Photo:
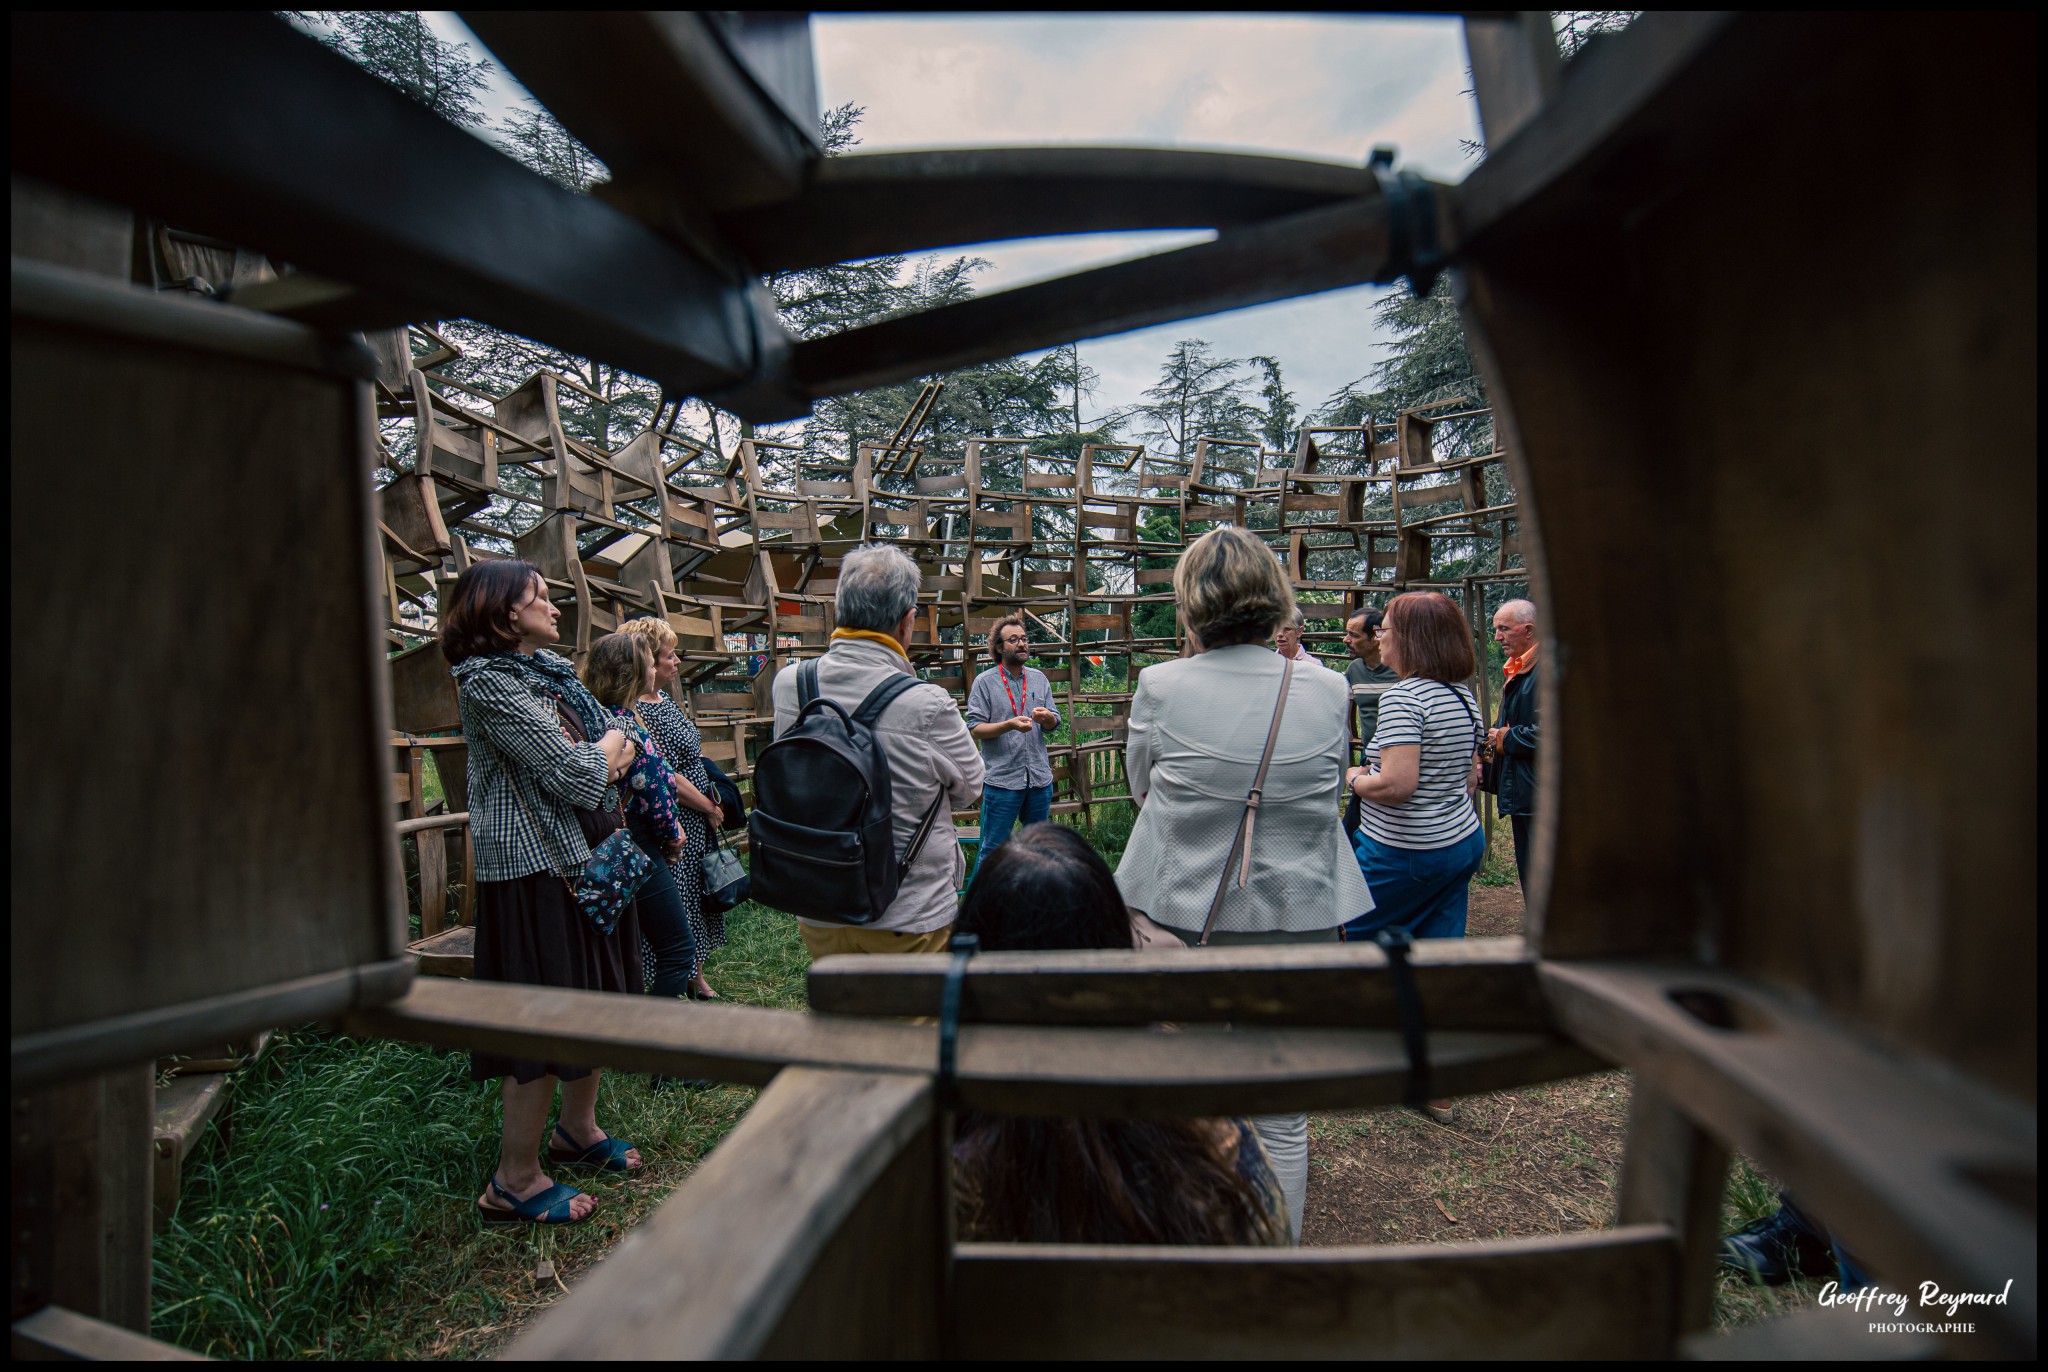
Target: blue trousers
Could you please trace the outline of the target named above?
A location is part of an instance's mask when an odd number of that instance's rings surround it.
[[[666,863],[658,857],[651,864],[649,874],[636,894],[642,933],[654,956],[655,971],[646,993],[666,999],[679,998],[685,994],[692,969],[696,964],[696,947],[685,906]],[[659,848],[646,848],[657,853]]]
[[[1014,827],[1048,820],[1053,787],[1048,784],[1040,787],[1016,790],[985,785],[980,818],[980,837],[974,872],[990,853],[1008,839]]]
[[[1361,828],[1353,837],[1354,848],[1375,908],[1343,926],[1346,941],[1367,940],[1378,930],[1392,926],[1406,927],[1414,938],[1463,938],[1467,925],[1469,881],[1481,866],[1485,852],[1484,831],[1477,831],[1459,842],[1437,849],[1403,849],[1380,843]]]

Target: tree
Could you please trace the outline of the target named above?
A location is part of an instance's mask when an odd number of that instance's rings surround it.
[[[1133,415],[1147,424],[1140,436],[1184,458],[1192,457],[1195,438],[1204,437],[1252,439],[1262,412],[1247,398],[1251,387],[1244,359],[1217,357],[1206,339],[1184,339],[1176,344],[1161,367],[1159,381],[1144,392],[1146,398]]]
[[[418,11],[317,11],[285,13],[322,43],[360,65],[452,123],[465,128],[480,129],[487,123],[479,98],[488,85],[489,60],[472,57],[467,43],[448,43],[435,36]]]
[[[585,194],[595,184],[609,178],[608,171],[592,152],[544,109],[514,110],[503,118],[494,133],[498,145],[514,159],[569,190]]]
[[[1284,385],[1280,364],[1271,356],[1259,355],[1249,360],[1263,372],[1264,384],[1260,393],[1263,404],[1259,426],[1260,435],[1267,448],[1286,450],[1291,446],[1295,419],[1300,410],[1293,396]]]

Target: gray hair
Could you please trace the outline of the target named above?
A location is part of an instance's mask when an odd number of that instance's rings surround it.
[[[1532,601],[1524,599],[1511,599],[1504,602],[1497,613],[1505,612],[1512,622],[1533,625],[1537,620],[1537,608]]]
[[[1289,622],[1291,627],[1298,629],[1305,629],[1308,618],[1298,602]]]
[[[923,579],[917,564],[901,550],[888,544],[864,544],[846,554],[841,563],[835,599],[838,627],[889,633],[915,608]]]

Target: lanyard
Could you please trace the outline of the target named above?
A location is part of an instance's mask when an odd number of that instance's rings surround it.
[[[1024,698],[1021,703],[1018,699],[1017,694],[1011,690],[1010,681],[1005,670],[999,664],[998,671],[1008,699],[1013,711],[1013,717],[1026,714],[1025,706],[1028,702],[1028,676],[1021,679]]]

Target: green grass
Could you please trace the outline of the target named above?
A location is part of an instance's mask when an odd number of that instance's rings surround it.
[[[1495,888],[1513,886],[1520,880],[1513,850],[1512,829],[1506,816],[1496,818],[1492,837],[1479,871],[1472,880],[1476,885]]]
[[[395,1042],[363,1041],[309,1027],[282,1032],[272,1053],[234,1082],[230,1148],[199,1147],[187,1167],[180,1207],[155,1249],[154,1335],[198,1352],[237,1359],[474,1357],[488,1353],[545,1301],[531,1275],[543,1256],[566,1278],[586,1267],[687,1177],[751,1104],[756,1092],[742,1088],[652,1093],[642,1077],[610,1075],[600,1101],[600,1121],[641,1148],[649,1166],[633,1179],[578,1174],[574,1182],[602,1199],[599,1216],[572,1229],[485,1229],[472,1208],[497,1155],[498,1085],[469,1081],[466,1056]],[[706,974],[734,1002],[801,1009],[807,961],[793,920],[749,903],[728,917],[729,943],[713,957]]]

